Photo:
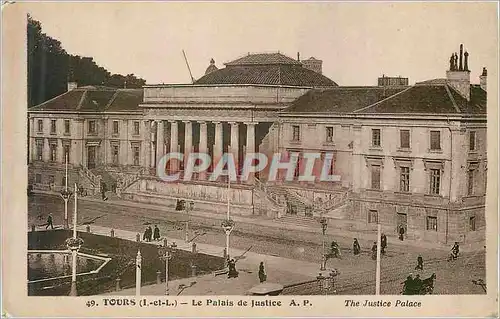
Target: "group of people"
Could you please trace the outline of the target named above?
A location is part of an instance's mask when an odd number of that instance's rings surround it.
[[[428,278],[422,280],[418,273],[414,278],[411,272],[403,283],[403,288],[402,295],[421,295],[432,294],[434,289],[434,282],[436,278],[436,274],[434,273]]]
[[[229,259],[227,260],[228,272],[228,278],[236,278],[239,276],[239,272],[236,269],[236,263],[235,259]],[[261,284],[267,280],[267,275],[265,271],[265,267],[263,262],[260,262],[258,274],[259,280]]]
[[[152,226],[148,226],[144,232],[143,236],[143,240],[148,242],[161,240],[159,239],[161,238],[160,234],[160,231],[157,225],[155,225],[154,230],[150,227]]]
[[[330,247],[330,251],[327,255],[327,258],[341,258],[341,251],[339,245],[336,241],[332,241]],[[352,247],[353,253],[355,256],[360,255],[361,251],[361,247],[359,242],[357,238],[354,238],[353,246]],[[381,253],[385,255],[387,246],[387,238],[385,234],[381,234]],[[374,242],[374,243],[372,247],[372,257],[375,261],[376,259],[377,247],[377,242]]]

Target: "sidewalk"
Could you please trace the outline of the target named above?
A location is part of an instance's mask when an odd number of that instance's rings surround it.
[[[282,223],[272,219],[264,219],[257,217],[250,217],[234,215],[230,217],[238,224],[238,231],[250,233],[259,233],[262,229],[262,234],[265,235],[265,229],[285,232],[292,231],[298,240],[307,240],[303,237],[318,236],[322,233],[320,227],[314,228],[292,224]],[[353,238],[357,238],[363,246],[371,245],[376,238],[376,234],[364,231],[352,231],[329,226],[327,230],[327,235],[334,236],[339,243],[351,246]],[[148,210],[160,211],[175,215],[180,219],[186,218],[183,213],[163,206],[110,198],[105,203],[109,205],[132,207]],[[387,234],[391,244],[404,250],[405,247],[414,247],[418,248],[449,251],[449,245],[442,245],[435,243],[405,239],[405,241],[400,241],[395,235]],[[193,210],[189,214],[190,218],[197,217],[203,220],[202,222],[203,226],[212,227],[225,219],[225,214],[218,214]],[[99,203],[103,203],[102,199],[95,197],[80,197],[79,200]],[[59,196],[57,193],[37,190],[36,193]],[[470,250],[467,244],[461,247],[464,252]],[[159,215],[154,217],[158,219],[165,218]]]

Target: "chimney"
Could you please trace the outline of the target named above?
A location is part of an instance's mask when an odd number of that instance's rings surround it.
[[[77,88],[78,86],[77,82],[75,80],[73,69],[73,68],[70,64],[67,77],[67,90],[68,92],[72,90]]]
[[[479,78],[480,80],[480,87],[485,91],[487,91],[487,70],[484,66],[483,69],[482,73]]]
[[[468,58],[469,54],[465,51],[465,68],[463,62],[463,44],[461,44],[460,47],[459,64],[457,68],[456,62],[457,58],[456,53],[454,58],[450,60],[450,70],[446,71],[447,83],[450,86],[469,102],[470,100],[470,72],[468,69]]]
[[[297,52],[297,61],[301,62],[300,61],[300,52]]]

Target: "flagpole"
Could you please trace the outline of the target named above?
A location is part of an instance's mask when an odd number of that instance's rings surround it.
[[[77,237],[77,195],[76,188],[77,190],[77,185],[75,182],[74,207],[73,225],[73,238],[76,239]]]

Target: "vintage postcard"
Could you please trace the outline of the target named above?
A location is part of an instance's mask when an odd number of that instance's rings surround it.
[[[2,2],[2,223],[2,315],[16,317],[422,317],[498,317],[498,2],[23,2]]]

